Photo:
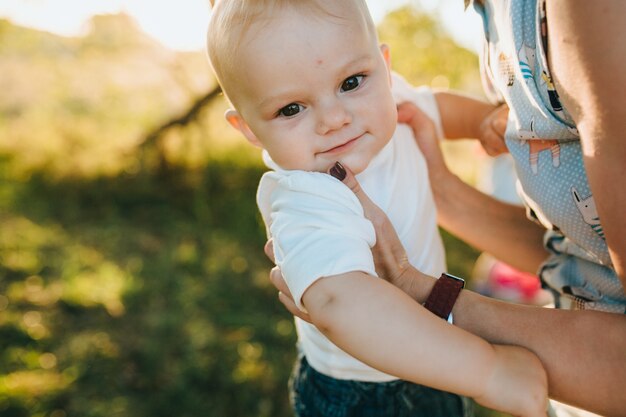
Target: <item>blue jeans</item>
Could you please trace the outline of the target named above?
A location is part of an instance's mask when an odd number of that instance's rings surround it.
[[[473,407],[469,399],[450,393],[400,380],[379,383],[336,379],[317,372],[309,365],[304,356],[300,354],[289,382],[291,404],[297,417],[468,417],[473,416]]]

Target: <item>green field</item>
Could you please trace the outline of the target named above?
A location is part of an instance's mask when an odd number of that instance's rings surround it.
[[[294,356],[295,334],[291,318],[279,303],[266,275],[271,265],[262,252],[264,238],[253,197],[261,167],[216,162],[201,172],[171,172],[167,179],[141,176],[122,176],[108,179],[51,181],[37,175],[22,183],[3,181],[3,210],[0,237],[1,276],[0,295],[0,416],[202,416],[288,416],[286,382]],[[476,253],[448,236],[446,240],[451,271],[467,277]]]

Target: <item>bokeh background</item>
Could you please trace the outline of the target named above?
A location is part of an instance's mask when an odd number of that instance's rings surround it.
[[[293,318],[283,308],[267,278],[271,264],[263,255],[264,233],[254,200],[257,181],[264,170],[258,152],[221,120],[226,107],[201,48],[182,51],[155,40],[129,12],[92,16],[79,34],[66,36],[22,25],[18,19],[0,18],[0,416],[73,417],[290,416],[286,384],[295,355]],[[457,13],[463,13],[461,0],[438,5],[415,1],[391,11],[374,1],[381,40],[391,45],[394,69],[413,83],[482,94],[476,52],[442,23],[442,14],[452,3]],[[446,154],[459,174],[469,182],[476,182],[482,157],[471,142],[446,146]],[[469,278],[477,252],[444,233],[450,272]],[[11,1],[36,9],[38,0]],[[497,415],[480,408],[479,416]]]

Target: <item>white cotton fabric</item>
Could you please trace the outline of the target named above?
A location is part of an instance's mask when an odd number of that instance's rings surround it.
[[[357,198],[344,184],[327,174],[281,169],[265,153],[264,158],[269,167],[275,169],[263,175],[258,189],[257,202],[268,230],[268,235],[273,237],[276,261],[298,306],[303,309],[301,296],[317,280],[323,277],[333,277],[351,271],[359,271],[376,276],[371,250],[376,241],[373,225],[363,216],[363,210]],[[436,224],[436,211],[428,180],[426,165],[409,127],[400,124],[391,140],[357,178],[368,196],[387,213],[407,251],[410,263],[428,275],[437,276],[445,270],[444,250]],[[389,381],[397,378],[369,367],[336,347],[314,326],[296,318],[296,325],[300,347],[314,369],[333,378],[375,382]],[[440,118],[433,93],[427,88],[414,89],[398,76],[393,77],[393,92],[397,102],[410,100],[415,103],[433,119],[441,132]]]

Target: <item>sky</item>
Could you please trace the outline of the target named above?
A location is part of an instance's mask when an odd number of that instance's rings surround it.
[[[67,36],[75,36],[85,32],[87,28],[85,24],[92,15],[125,12],[135,18],[142,29],[167,47],[178,50],[203,50],[207,23],[210,11],[208,0],[22,0],[0,0],[0,17],[7,18],[16,24],[40,29]],[[378,23],[387,12],[410,3],[419,3],[427,10],[437,14],[444,26],[458,43],[469,49],[479,51],[481,34],[480,19],[473,11],[463,12],[463,0],[367,0],[373,19]]]

